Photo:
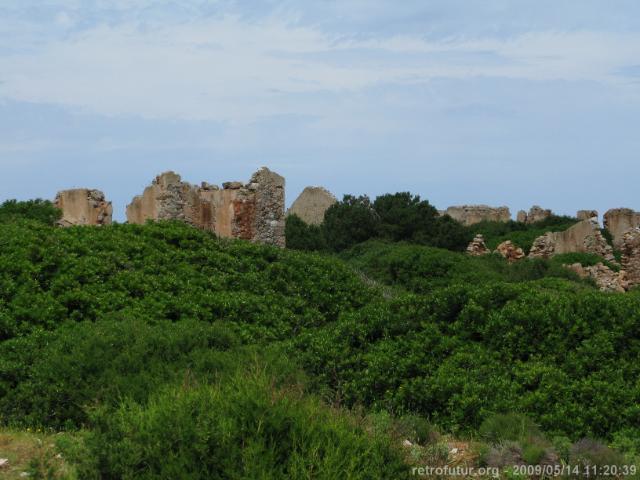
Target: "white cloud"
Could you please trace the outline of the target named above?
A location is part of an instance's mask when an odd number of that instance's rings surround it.
[[[627,65],[640,64],[640,34],[574,33],[546,32],[530,33],[506,39],[476,39],[454,38],[435,42],[412,36],[399,36],[374,40],[361,40],[334,36],[311,27],[294,26],[273,18],[252,22],[229,16],[169,25],[120,24],[115,26],[101,25],[42,44],[28,51],[0,54],[0,98],[65,105],[107,115],[138,115],[151,118],[207,119],[245,123],[264,116],[283,114],[323,115],[322,92],[358,91],[379,84],[409,84],[442,77],[459,78],[490,76],[542,81],[549,80],[623,82],[613,74]],[[56,20],[64,25],[73,20],[70,14],[60,13]],[[363,49],[369,61],[362,61]]]

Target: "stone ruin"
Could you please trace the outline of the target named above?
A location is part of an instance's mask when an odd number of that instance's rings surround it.
[[[615,208],[607,211],[604,215],[604,226],[611,234],[613,238],[613,245],[616,249],[620,249],[624,241],[624,236],[627,231],[640,226],[640,213],[628,208]]]
[[[623,241],[621,246],[622,258],[621,262],[623,268],[626,272],[629,286],[635,286],[640,284],[640,227],[636,227],[629,230],[623,235]]]
[[[486,255],[491,253],[485,243],[484,236],[481,234],[477,234],[467,247],[466,251],[468,255],[475,256],[481,256]]]
[[[517,221],[523,223],[530,224],[547,219],[553,215],[553,212],[549,209],[544,209],[537,205],[535,205],[530,208],[529,212],[525,212],[524,210],[520,210],[517,215]]]
[[[285,247],[285,194],[284,190],[285,182],[283,177],[264,167],[254,173],[247,185],[240,182],[226,182],[220,187],[203,182],[199,187],[182,181],[181,176],[173,172],[166,172],[156,177],[150,186],[145,189],[142,195],[136,196],[126,210],[128,223],[142,224],[149,220],[180,220],[199,228],[210,231],[221,237],[242,239],[281,247]]]
[[[453,206],[448,208],[444,213],[454,219],[467,226],[486,221],[508,222],[511,218],[511,214],[508,207],[492,207],[485,205],[464,205],[462,206]]]
[[[112,223],[112,213],[113,211],[111,202],[106,201],[104,193],[98,190],[88,189],[71,189],[58,192],[54,201],[54,206],[62,211],[62,216],[58,224],[65,227],[79,225],[107,225]]]
[[[599,215],[597,211],[595,210],[578,210],[576,214],[576,218],[579,220],[588,220],[592,218],[596,218],[597,219]]]
[[[616,292],[623,293],[629,289],[629,284],[626,271],[622,270],[617,272],[602,263],[591,266],[584,267],[579,262],[571,265],[565,265],[565,267],[575,272],[582,278],[591,278],[595,283],[599,290],[605,292]]]
[[[561,232],[548,232],[544,235],[537,238],[534,242],[529,254],[530,258],[549,258],[555,255],[559,254],[580,252],[581,253],[592,253],[598,255],[611,262],[616,262],[612,248],[607,242],[600,230],[597,218],[592,218],[584,220]]]
[[[508,260],[509,264],[525,258],[525,254],[522,248],[518,247],[509,240],[503,242],[497,247],[495,252],[499,254],[504,258]]]
[[[330,192],[322,187],[307,186],[293,203],[287,212],[287,215],[296,215],[302,219],[305,223],[312,225],[319,225],[323,222],[325,211],[337,201],[336,197]]]

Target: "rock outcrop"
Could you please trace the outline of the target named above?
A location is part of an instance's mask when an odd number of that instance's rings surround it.
[[[474,256],[481,256],[486,255],[491,253],[487,246],[486,246],[484,238],[482,234],[477,234],[467,247],[467,254]]]
[[[613,244],[614,248],[619,249],[621,248],[624,240],[624,236],[626,232],[633,228],[640,227],[640,213],[628,208],[615,208],[607,211],[604,215],[604,226],[611,234],[613,238]]]
[[[284,247],[284,178],[265,167],[253,174],[249,183],[227,182],[223,184],[223,188],[203,182],[199,187],[182,181],[181,176],[173,172],[166,172],[156,177],[150,186],[145,189],[142,195],[136,196],[127,208],[127,219],[129,223],[142,224],[149,220],[179,220],[212,232],[221,237],[244,239]]]
[[[588,220],[592,218],[596,218],[597,219],[599,215],[597,211],[595,210],[579,210],[576,214],[576,218],[579,220]]]
[[[583,267],[579,262],[571,265],[564,266],[577,273],[582,278],[589,278],[593,279],[599,289],[604,292],[618,292],[622,293],[628,290],[629,284],[626,271],[622,270],[618,273],[602,263],[599,263],[593,266]]]
[[[58,192],[54,202],[55,207],[62,211],[62,217],[58,223],[62,226],[87,225],[107,225],[112,223],[112,204],[106,200],[104,193],[98,190],[90,189],[71,189]]]
[[[492,207],[485,205],[464,205],[462,206],[453,206],[448,208],[444,213],[465,225],[472,225],[484,221],[489,221],[508,222],[512,218],[508,207]]]
[[[553,212],[549,209],[544,209],[537,205],[533,205],[530,209],[528,213],[523,210],[519,211],[517,215],[517,221],[523,223],[531,224],[536,222],[541,221],[552,216]]]
[[[580,252],[596,254],[611,262],[615,262],[615,258],[613,255],[613,250],[600,231],[596,217],[591,219],[582,221],[562,232],[549,232],[535,240],[529,254],[533,258],[549,258],[554,255],[559,254]]]
[[[627,231],[623,236],[623,239],[621,247],[622,255],[622,267],[627,273],[628,282],[630,286],[635,286],[640,284],[640,226]]]
[[[322,223],[324,219],[324,215],[327,209],[338,201],[335,196],[327,190],[322,187],[317,187],[309,186],[304,189],[288,210],[287,215],[296,215],[302,219],[305,223],[313,225],[318,225]]]
[[[525,254],[522,248],[516,246],[509,240],[501,243],[496,249],[496,253],[499,253],[502,257],[506,259],[511,263],[515,262],[524,258]]]

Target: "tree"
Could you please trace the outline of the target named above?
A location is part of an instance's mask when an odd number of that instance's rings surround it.
[[[332,205],[326,212],[322,230],[326,241],[329,248],[335,251],[340,251],[377,236],[380,225],[380,217],[376,212],[368,196],[359,196],[345,195],[343,200]]]

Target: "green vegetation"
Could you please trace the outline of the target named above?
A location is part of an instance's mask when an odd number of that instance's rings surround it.
[[[595,264],[597,256],[573,255],[509,264],[497,254],[476,258],[432,245],[445,224],[460,228],[447,217],[435,217],[428,203],[402,193],[373,203],[353,198],[336,210],[336,237],[325,236],[328,223],[312,228],[291,216],[286,229],[301,248],[326,251],[326,238],[341,246],[339,254],[300,252],[219,239],[184,224],[171,222],[58,229],[28,213],[0,223],[0,427],[67,432],[55,446],[82,478],[409,478],[412,465],[447,465],[461,460],[508,469],[516,459],[532,465],[558,459],[588,464],[596,461],[635,462],[640,452],[640,293],[604,294],[563,267],[563,263]],[[346,225],[362,220],[357,244]],[[453,444],[464,445],[464,458],[451,454]],[[375,223],[375,236],[371,239],[367,217]],[[420,218],[434,226],[413,227]]]
[[[20,220],[33,220],[46,225],[52,225],[61,218],[61,211],[55,208],[51,202],[45,200],[38,199],[27,201],[8,200],[0,205],[0,223],[14,222]]]
[[[297,216],[287,217],[286,235],[288,248],[307,251],[341,252],[366,241],[374,239],[393,242],[404,242],[448,249],[454,251],[463,251],[475,235],[479,233],[484,235],[487,246],[492,250],[505,240],[510,240],[528,253],[535,239],[549,231],[563,231],[575,224],[578,220],[574,218],[562,216],[553,216],[530,225],[514,221],[504,222],[494,222],[486,221],[466,227],[447,215],[439,216],[438,211],[425,200],[406,192],[378,196],[373,202],[366,196],[357,197],[346,195],[342,201],[336,203],[326,211],[324,221],[320,226],[307,225]]]

